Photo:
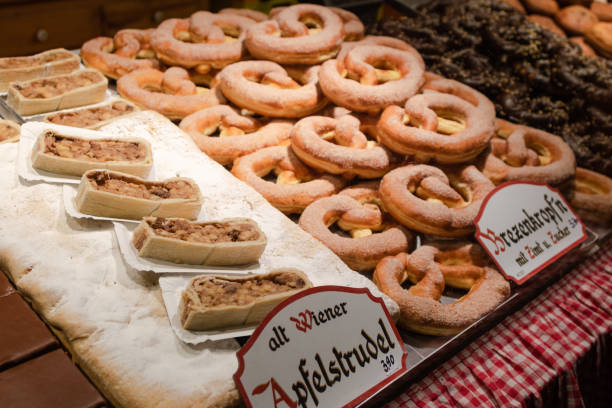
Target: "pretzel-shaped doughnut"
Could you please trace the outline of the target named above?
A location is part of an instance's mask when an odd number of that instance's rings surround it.
[[[608,223],[612,222],[612,179],[602,174],[578,167],[576,170],[573,190],[570,195],[570,203],[573,208],[577,210],[581,218],[597,223]]]
[[[245,44],[251,54],[256,58],[274,61],[283,64],[318,64],[336,55],[344,38],[343,20],[334,12],[322,6],[310,4],[302,4],[287,7],[281,10],[269,20],[257,24],[249,28],[245,40]]]
[[[135,70],[150,68],[159,68],[159,62],[155,59],[155,54],[151,48],[149,42],[149,38],[153,29],[144,30],[130,29],[125,29],[117,32],[114,38],[106,37],[96,37],[84,43],[81,48],[81,56],[85,64],[90,67],[97,69],[110,78],[117,79],[126,74]]]
[[[149,69],[135,71],[120,78],[117,82],[117,89],[121,96],[133,102],[140,107],[157,111],[171,119],[181,119],[194,112],[207,107],[223,103],[224,99],[217,88],[206,89],[196,86],[189,78],[187,71],[178,67],[172,67],[163,73],[159,70]]]
[[[496,184],[512,180],[527,180],[545,183],[555,186],[560,186],[566,183],[574,177],[576,165],[574,153],[568,145],[559,137],[543,131],[528,127],[517,125],[498,119],[496,135],[490,142],[490,149],[481,166],[484,174]]]
[[[490,102],[482,104],[477,98],[474,102],[480,106],[474,104],[459,96],[463,91],[456,81],[438,79],[429,83],[426,93],[411,97],[406,103],[404,109],[397,106],[390,106],[385,109],[378,123],[379,141],[395,152],[409,156],[414,160],[420,162],[436,161],[440,163],[460,163],[472,160],[486,148],[495,131],[495,111]],[[441,93],[434,89],[453,92],[451,93]]]
[[[218,14],[223,14],[236,15],[248,18],[256,22],[260,22],[264,21],[268,19],[268,15],[262,12],[255,10],[249,9],[227,8],[219,10]]]
[[[438,266],[444,278],[445,285],[456,288],[468,290],[474,286],[479,278],[483,275],[483,268],[492,264],[482,247],[478,244],[466,241],[433,241],[425,244],[436,248],[434,259]]]
[[[319,74],[321,87],[325,95],[336,104],[354,111],[376,114],[382,109],[390,105],[405,103],[407,99],[416,94],[424,82],[424,64],[420,55],[411,46],[409,50],[400,49],[360,42],[361,44],[349,46],[341,59],[326,61],[322,66]]]
[[[342,178],[329,175],[321,175],[310,169],[294,154],[289,146],[275,146],[265,148],[239,158],[235,161],[232,170],[232,174],[255,189],[275,207],[286,214],[295,213],[301,213],[308,205],[317,200],[337,193],[347,183]],[[263,178],[273,171],[277,175],[276,182],[271,182]]]
[[[198,72],[204,74],[208,72],[213,68],[219,69],[229,64],[241,60],[245,55],[243,44],[247,28],[256,24],[252,19],[233,14],[215,14],[204,11],[194,13],[189,19],[169,19],[161,23],[151,35],[151,44],[161,61],[169,65],[176,65],[188,68],[193,68]]]
[[[234,109],[226,105],[217,105],[197,111],[186,117],[181,122],[179,127],[189,134],[199,148],[210,157],[223,165],[231,164],[237,158],[266,147],[279,145],[284,141],[289,139],[293,123],[289,121],[275,120],[264,125],[255,119],[241,115]],[[218,138],[212,135],[218,130]]]
[[[268,61],[244,61],[229,65],[223,69],[219,75],[219,85],[224,95],[235,104],[241,107],[266,116],[294,118],[306,116],[323,108],[328,103],[318,86],[318,66],[309,67],[303,74],[303,86],[290,77],[285,69],[276,63]]]
[[[400,325],[407,329],[421,334],[446,336],[456,334],[469,326],[494,309],[510,295],[510,287],[507,281],[494,269],[486,266],[482,268],[481,274],[471,287],[468,293],[452,304],[441,304],[439,300],[444,290],[444,278],[435,258],[439,251],[436,247],[424,245],[415,250],[412,254],[401,253],[392,257],[387,257],[380,261],[374,273],[373,280],[380,290],[397,302],[400,308]],[[415,284],[408,289],[404,289],[401,284],[408,280]]]
[[[337,119],[320,116],[313,116],[302,119],[296,124],[292,132],[291,145],[296,154],[306,163],[314,168],[334,174],[356,175],[366,178],[376,178],[381,177],[398,164],[399,160],[391,151],[374,141],[369,140],[360,129],[360,121],[354,116],[346,114]]]
[[[332,11],[341,18],[344,25],[345,36],[344,41],[353,41],[358,40],[364,35],[365,29],[362,22],[354,13],[344,9],[336,7],[325,7],[329,10]],[[275,7],[270,10],[269,17],[273,18],[279,14],[282,11],[288,7],[286,6],[281,6],[279,7]]]
[[[484,199],[489,192],[494,189],[494,185],[475,166],[467,166],[455,169],[449,168],[446,173],[439,168],[427,165],[409,165],[394,170],[385,175],[381,181],[380,192],[383,203],[388,212],[397,220],[404,225],[410,228],[424,233],[446,237],[458,237],[468,235],[474,231],[473,221],[477,214]]]
[[[351,268],[359,271],[372,269],[383,257],[396,254],[406,250],[413,242],[414,238],[412,233],[388,218],[382,212],[378,204],[379,198],[377,191],[372,188],[369,195],[361,196],[356,199],[352,197],[350,192],[320,199],[307,206],[299,220],[299,225],[325,245],[337,255]],[[341,236],[331,231],[329,227],[336,222],[340,229],[344,228],[352,232],[353,237]]]

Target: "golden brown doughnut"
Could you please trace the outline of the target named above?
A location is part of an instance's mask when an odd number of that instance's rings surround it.
[[[586,56],[597,56],[597,54],[593,48],[587,43],[584,37],[580,36],[576,37],[573,37],[569,38],[569,41],[579,46],[583,55]]]
[[[238,15],[244,17],[249,18],[257,22],[261,22],[267,20],[268,16],[264,13],[256,10],[248,9],[228,8],[224,8],[217,13],[221,14],[225,14]]]
[[[377,45],[373,40],[367,40],[356,45],[351,44],[342,55],[342,59],[326,61],[322,66],[319,74],[321,87],[326,96],[336,104],[354,111],[375,114],[386,107],[395,104],[401,105],[409,98],[415,94],[424,82],[424,63],[418,52],[410,47],[409,51],[390,47]]]
[[[119,30],[114,38],[106,37],[96,37],[84,43],[81,48],[80,54],[85,64],[90,67],[97,69],[109,77],[117,79],[126,74],[138,69],[155,68],[159,68],[159,63],[155,58],[155,54],[151,48],[149,42],[149,37],[154,29],[143,30],[131,29]]]
[[[386,257],[377,265],[373,279],[378,288],[397,302],[400,308],[400,325],[407,329],[418,333],[432,335],[453,335],[463,330],[493,310],[510,295],[510,285],[495,269],[488,267],[482,268],[482,274],[476,281],[467,294],[452,304],[441,304],[439,300],[444,290],[444,278],[435,259],[438,250],[431,246],[421,246],[410,255],[401,253],[393,257]],[[408,289],[404,289],[402,285],[407,279],[415,284]]]
[[[520,11],[521,13],[526,14],[526,11],[524,7],[519,0],[500,0],[503,2]]]
[[[590,10],[597,16],[599,20],[608,22],[612,21],[612,4],[595,1],[590,4]]]
[[[559,6],[555,0],[523,0],[523,3],[526,9],[531,13],[553,16],[559,11]]]
[[[578,167],[576,171],[573,190],[570,195],[570,205],[577,211],[581,218],[597,223],[608,223],[612,222],[612,179],[602,174]]]
[[[245,55],[243,43],[247,28],[256,24],[252,19],[233,14],[215,14],[204,11],[194,13],[189,19],[169,19],[161,23],[151,35],[151,44],[159,59],[167,64],[189,68],[193,68],[198,72],[204,74],[209,72],[212,68],[219,69],[229,64],[241,60]]]
[[[294,152],[306,163],[314,168],[334,174],[343,174],[350,177],[356,175],[366,178],[376,178],[381,177],[400,163],[399,158],[386,148],[373,140],[369,140],[360,128],[360,122],[358,118],[349,114],[345,114],[337,119],[320,116],[310,116],[297,122],[292,132],[291,143]]]
[[[370,194],[363,195],[359,194],[358,199],[352,198],[350,193],[340,194],[316,200],[306,208],[300,217],[299,224],[303,229],[319,240],[337,255],[351,268],[355,270],[368,270],[374,268],[380,259],[405,251],[413,244],[413,234],[383,214],[378,202],[379,200],[375,187],[357,187],[370,189]],[[345,228],[352,232],[353,237],[338,235],[328,228],[337,222],[340,229]]]
[[[219,85],[224,95],[235,104],[241,107],[260,114],[272,117],[278,117],[297,118],[309,115],[321,109],[328,103],[321,91],[318,82],[318,66],[310,67],[303,75],[303,85],[291,78],[283,67],[271,61],[244,61],[229,65],[223,69],[219,75]]]
[[[575,173],[576,163],[574,154],[569,146],[559,137],[543,131],[524,126],[516,125],[498,118],[496,136],[490,141],[490,148],[480,165],[483,173],[496,184],[513,180],[526,180],[545,183],[555,186],[561,186],[573,178]]]
[[[123,76],[117,82],[117,89],[121,96],[133,102],[140,107],[157,111],[171,119],[181,119],[194,112],[207,107],[223,103],[224,99],[220,92],[217,88],[208,89],[197,87],[189,78],[187,71],[178,67],[172,67],[163,73],[158,70],[152,69],[138,70]]]
[[[346,181],[339,177],[328,175],[322,175],[310,169],[294,154],[289,146],[275,146],[262,149],[239,158],[235,161],[232,170],[232,174],[252,187],[275,207],[286,214],[295,213],[300,213],[310,204],[316,200],[335,194],[345,185]],[[277,176],[275,183],[264,179],[272,170]]]
[[[612,58],[612,22],[598,22],[591,27],[585,34],[585,38],[590,45],[601,55],[607,58]]]
[[[231,164],[236,158],[266,147],[279,145],[284,141],[288,141],[294,123],[286,120],[277,120],[264,123],[253,118],[241,115],[234,109],[226,105],[216,105],[193,113],[182,120],[179,127],[189,134],[198,147],[210,157],[223,165]]]
[[[588,9],[579,5],[572,5],[562,9],[557,13],[555,17],[560,26],[570,34],[582,35],[598,22],[597,16]]]
[[[410,157],[417,162],[427,162],[431,160],[441,163],[458,163],[470,161],[486,148],[495,130],[495,113],[493,105],[482,95],[475,91],[467,93],[470,88],[455,81],[444,79],[435,79],[430,82],[424,93],[411,97],[406,103],[404,109],[397,106],[390,106],[385,109],[377,125],[379,141],[393,151]]]
[[[566,37],[565,32],[555,23],[553,19],[547,16],[532,14],[526,18],[531,22],[543,28],[561,36]]]
[[[245,44],[249,51],[255,58],[273,61],[283,64],[318,64],[336,55],[344,38],[343,20],[334,12],[323,6],[308,4],[302,4],[284,8],[274,15],[270,20],[259,23],[249,28],[245,40]]]
[[[459,237],[471,234],[474,229],[473,222],[485,197],[495,186],[474,166],[469,166],[454,168],[446,168],[446,172],[439,168],[427,165],[409,165],[391,171],[383,177],[380,187],[380,194],[385,208],[397,221],[410,228],[424,233],[446,237]]]

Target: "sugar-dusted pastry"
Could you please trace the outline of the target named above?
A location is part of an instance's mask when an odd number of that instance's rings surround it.
[[[50,123],[81,128],[96,129],[118,118],[132,113],[138,110],[133,104],[124,100],[115,100],[98,106],[67,111],[50,114],[45,116],[45,121]]]
[[[571,206],[577,211],[581,218],[597,223],[608,223],[612,222],[612,179],[602,174],[578,167],[576,171],[573,188],[569,196]]]
[[[111,78],[117,79],[130,72],[140,69],[155,68],[159,68],[159,63],[155,58],[155,53],[151,48],[149,41],[150,35],[153,29],[142,30],[134,29],[125,29],[117,32],[113,38],[107,37],[97,37],[85,42],[81,48],[81,55],[85,64],[89,67],[97,69],[106,75]]]
[[[380,196],[385,209],[398,221],[409,228],[428,234],[447,237],[457,237],[470,235],[474,230],[473,222],[485,197],[494,189],[494,184],[474,166],[470,165],[461,167],[447,167],[444,171],[440,168],[427,165],[408,165],[389,172],[383,178],[380,185]]]
[[[79,59],[78,55],[62,48],[46,51],[30,56],[0,58],[0,92],[6,92],[10,82],[31,80],[32,79],[53,76],[73,72],[79,68]]]
[[[408,250],[414,242],[414,235],[385,213],[378,191],[378,182],[374,181],[357,185],[343,190],[340,194],[316,200],[305,209],[299,220],[299,225],[335,253],[353,270],[362,271],[373,269],[382,258]],[[329,228],[335,225],[347,233],[337,233]]]
[[[0,144],[3,143],[15,142],[19,140],[20,134],[20,125],[10,120],[0,119]]]
[[[500,184],[505,181],[524,180],[546,183],[550,185],[563,187],[571,180],[575,173],[576,161],[573,151],[560,137],[551,134],[531,127],[516,125],[498,118],[497,123],[496,136],[490,142],[490,147],[482,160],[481,168],[483,173],[496,184]]]
[[[242,277],[203,276],[192,279],[183,293],[179,305],[179,315],[184,328],[190,330],[212,330],[232,327],[251,326],[261,322],[274,307],[287,298],[300,291],[314,286],[304,273],[296,269],[291,268],[274,271],[261,275]]]
[[[18,113],[23,116],[92,104],[103,101],[106,95],[108,81],[105,76],[98,71],[90,69],[86,69],[72,73],[45,78],[19,82],[14,82],[9,85],[7,103]]]
[[[95,138],[78,136],[78,131],[64,133],[56,130],[48,129],[39,135],[33,149],[32,156],[32,166],[37,169],[47,171],[52,173],[79,176],[91,169],[108,169],[139,176],[146,176],[149,172],[153,163],[152,151],[149,142],[144,139],[133,137],[119,139],[108,137]]]
[[[145,217],[133,235],[132,243],[138,251],[139,256],[158,259],[176,263],[199,265],[216,265],[220,266],[241,265],[257,262],[264,250],[267,242],[265,234],[253,220],[246,218],[235,218],[216,221],[194,222],[181,218]]]
[[[77,209],[84,214],[106,217],[132,219],[138,220],[146,216],[173,217],[181,217],[195,220],[200,212],[202,204],[202,197],[198,185],[192,180],[188,178],[172,178],[161,181],[148,181],[138,177],[114,171],[96,169],[88,171],[82,176],[75,201]]]
[[[393,257],[386,257],[377,265],[373,278],[379,289],[396,301],[400,307],[400,315],[399,324],[407,329],[418,333],[432,335],[454,335],[477,321],[483,316],[492,311],[510,295],[510,285],[496,270],[486,265],[474,265],[477,272],[473,281],[469,286],[469,292],[453,304],[441,304],[440,299],[445,286],[445,280],[438,257],[444,250],[424,244],[411,254],[401,253]],[[408,280],[414,284],[407,290],[402,284]]]
[[[216,87],[206,88],[197,86],[191,80],[187,71],[179,67],[172,67],[164,72],[154,69],[144,69],[135,71],[121,77],[117,82],[117,89],[121,96],[133,102],[141,108],[154,110],[171,119],[181,119],[198,110],[223,103],[225,100]]]
[[[298,4],[283,9],[268,20],[249,27],[245,40],[245,44],[251,55],[260,60],[268,60],[283,64],[318,64],[336,55],[345,36],[343,20],[334,11],[322,6],[311,4]]]

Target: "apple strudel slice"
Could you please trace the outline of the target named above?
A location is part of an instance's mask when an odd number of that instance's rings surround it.
[[[51,114],[45,116],[45,122],[61,125],[90,129],[97,129],[112,121],[130,114],[139,110],[132,103],[122,100],[116,100],[102,105],[68,111],[59,112]]]
[[[12,82],[8,88],[7,103],[18,113],[23,116],[59,110],[101,102],[105,99],[108,82],[107,78],[97,70],[86,69],[72,73],[20,82]]]
[[[80,137],[75,134],[63,134],[55,130],[46,130],[39,135],[33,149],[32,158],[32,164],[34,168],[58,174],[81,176],[87,171],[93,169],[105,169],[118,171],[138,176],[146,176],[150,171],[153,164],[153,159],[151,145],[147,140],[135,137],[118,139],[110,138],[99,138],[99,139]]]
[[[20,125],[10,120],[4,119],[0,119],[0,143],[6,143],[15,142],[19,140],[20,134]]]
[[[131,219],[138,220],[147,216],[172,217],[180,217],[190,219],[196,219],[200,212],[202,204],[202,198],[199,187],[192,179],[180,177],[167,179],[163,181],[148,181],[138,177],[114,171],[96,169],[90,170],[83,174],[75,199],[75,205],[81,213],[104,217]]]
[[[257,262],[264,250],[267,242],[265,234],[253,220],[246,218],[235,218],[209,222],[192,222],[179,218],[145,217],[134,233],[132,243],[138,251],[139,256],[158,259],[176,263],[199,265],[215,265],[219,266],[242,265]]]
[[[10,57],[0,58],[0,92],[6,92],[10,82],[21,81],[70,73],[79,69],[80,59],[78,55],[62,48],[45,51],[31,56]]]
[[[209,330],[233,327],[250,326],[260,323],[273,308],[287,298],[300,291],[314,286],[304,273],[296,269],[288,269],[274,271],[267,274],[243,277],[202,276],[192,279],[182,294],[179,306],[179,314],[183,327],[188,330]]]

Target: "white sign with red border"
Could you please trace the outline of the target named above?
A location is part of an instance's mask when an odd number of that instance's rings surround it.
[[[503,183],[490,193],[484,201],[475,220],[476,238],[489,254],[506,277],[520,284],[524,282],[586,239],[585,226],[558,190],[542,183],[519,181]]]
[[[336,286],[321,286],[303,291],[284,301],[268,314],[242,349],[238,351],[239,369],[233,376],[247,407],[285,408],[330,407],[354,407],[367,399],[406,371],[407,352],[396,328],[381,298],[374,297],[366,287],[360,289]]]

